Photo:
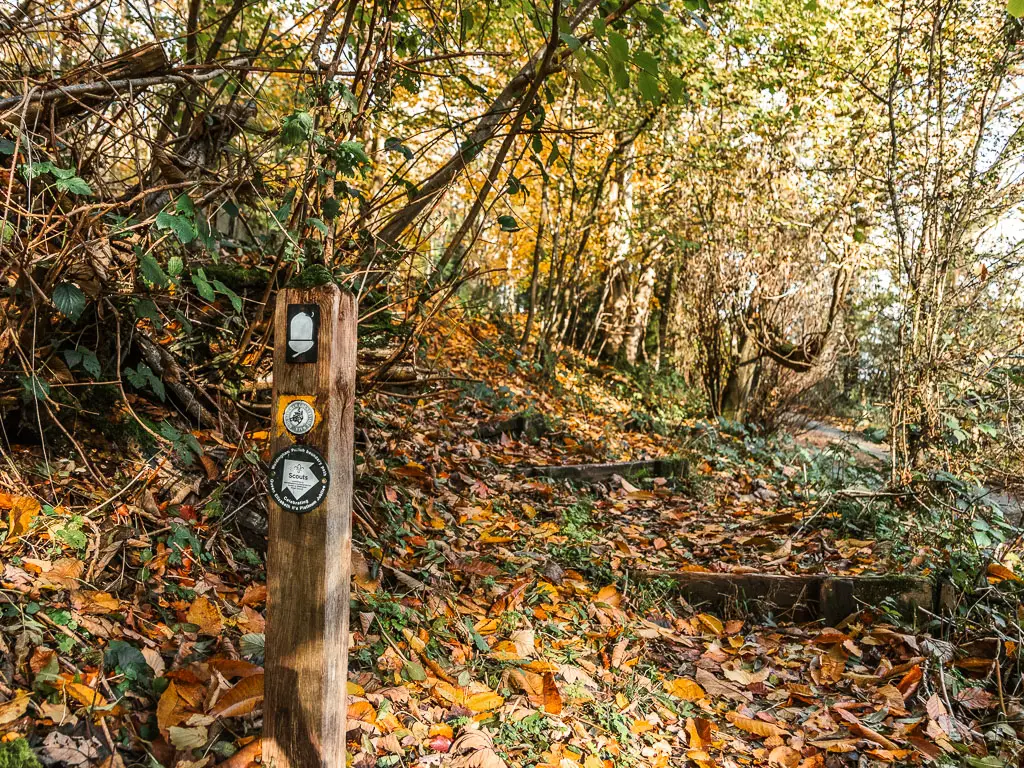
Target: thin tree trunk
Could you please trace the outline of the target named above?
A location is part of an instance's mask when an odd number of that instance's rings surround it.
[[[542,244],[549,203],[548,176],[545,174],[541,192],[541,201],[535,242],[533,252],[527,316],[519,347],[520,353],[525,353],[529,343],[536,312],[539,272],[541,258],[543,250]]]

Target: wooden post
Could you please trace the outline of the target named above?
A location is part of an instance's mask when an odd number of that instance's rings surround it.
[[[353,296],[333,285],[307,289],[285,289],[278,294],[275,318],[274,385],[272,409],[269,532],[267,563],[268,595],[263,746],[263,765],[273,768],[344,768],[346,759],[347,685],[349,625],[351,520],[354,449],[353,411],[355,392],[357,310]]]

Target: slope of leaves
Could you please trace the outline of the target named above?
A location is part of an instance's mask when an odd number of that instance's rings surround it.
[[[623,430],[635,406],[610,382],[581,367],[558,370],[554,387],[523,370],[485,325],[446,335],[445,358],[460,361],[447,375],[456,386],[416,401],[373,392],[361,401],[348,743],[354,766],[721,766],[828,766],[937,763],[1013,766],[1020,717],[1017,645],[983,626],[958,644],[887,623],[872,610],[834,627],[757,621],[740,610],[726,616],[681,600],[667,579],[635,579],[637,570],[663,569],[862,572],[887,567],[876,542],[838,539],[815,491],[801,484],[809,465],[794,453],[775,463],[755,460],[759,450],[748,438],[718,433],[714,448],[688,430],[671,437]],[[68,461],[49,484],[32,482],[40,456],[28,447],[12,457],[27,481],[0,499],[4,524],[0,650],[0,729],[8,742],[23,734],[48,765],[245,766],[256,757],[261,717],[265,589],[259,538],[236,525],[263,498],[257,467],[264,434],[234,446],[213,433],[197,432],[204,454],[200,472],[179,469],[169,457],[135,466],[123,455],[102,456],[112,489],[100,490]],[[521,467],[685,455],[692,470],[680,476],[619,479],[577,487],[521,474]],[[481,426],[523,411],[544,417],[541,434],[479,436]],[[1018,578],[1009,562],[989,571],[992,583],[1012,598]]]

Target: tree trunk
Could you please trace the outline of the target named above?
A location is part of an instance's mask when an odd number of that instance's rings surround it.
[[[535,242],[533,251],[531,277],[530,281],[527,316],[519,347],[521,353],[525,352],[528,346],[535,317],[537,301],[538,277],[542,251],[542,241],[549,200],[547,176],[542,187],[542,195]]]
[[[657,275],[656,263],[653,259],[641,273],[633,303],[633,318],[628,338],[626,342],[625,354],[626,362],[631,366],[635,365],[639,354],[643,351],[648,323]]]
[[[759,365],[758,358],[758,347],[752,334],[746,332],[740,345],[737,364],[731,371],[725,387],[722,399],[722,414],[725,418],[735,421],[743,421],[746,415],[748,400],[754,384]]]

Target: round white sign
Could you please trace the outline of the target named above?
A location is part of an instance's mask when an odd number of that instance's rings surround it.
[[[288,431],[295,435],[304,435],[312,429],[316,421],[316,414],[314,409],[309,403],[302,400],[294,400],[287,404],[283,413],[283,424]]]

